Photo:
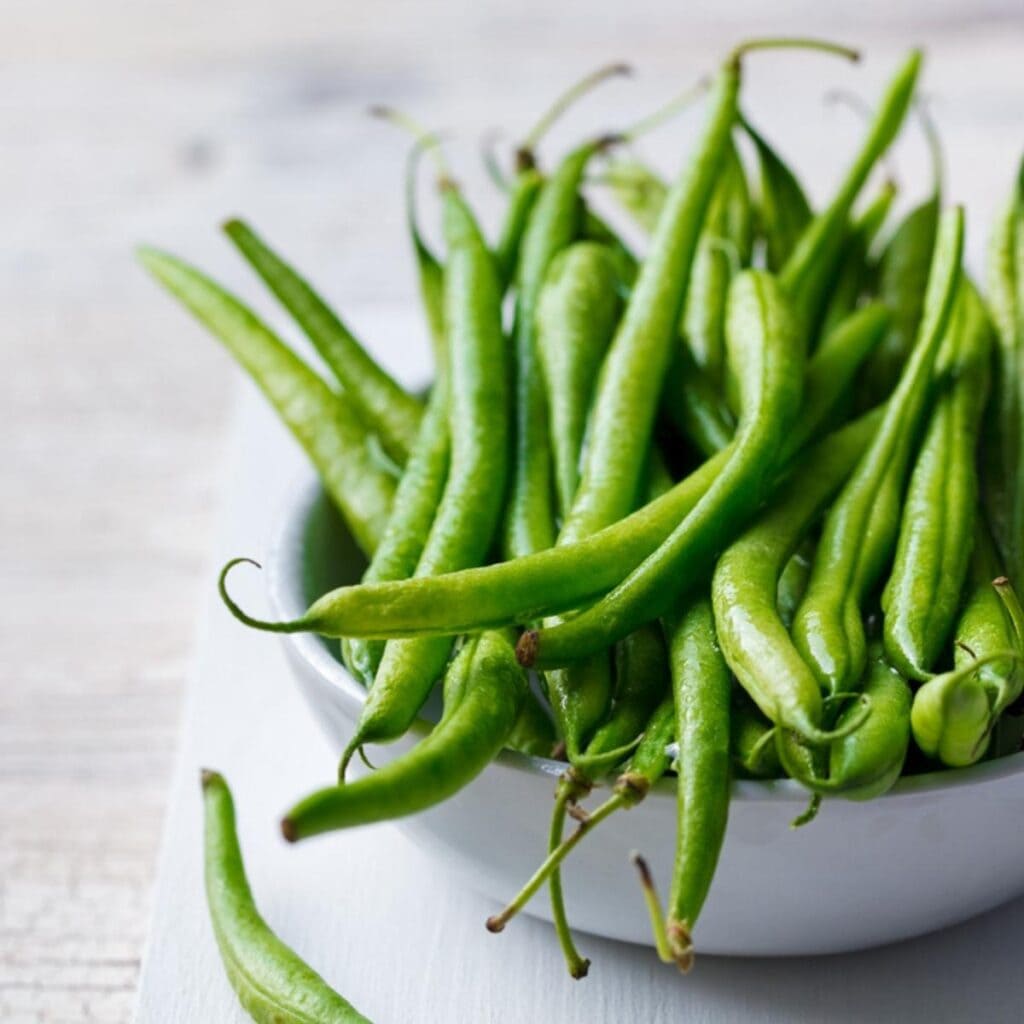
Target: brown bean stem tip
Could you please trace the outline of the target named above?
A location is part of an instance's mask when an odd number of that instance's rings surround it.
[[[211,769],[205,768],[200,768],[200,779],[202,788],[205,789],[210,785],[222,780],[222,776],[217,772]]]
[[[502,915],[493,915],[486,920],[485,925],[488,931],[493,934],[497,934],[503,931],[506,923]]]
[[[281,820],[280,826],[282,835],[287,842],[292,843],[296,842],[299,838],[298,831],[294,822],[291,818],[286,817]]]
[[[539,630],[531,629],[523,632],[517,642],[515,650],[516,658],[520,665],[527,668],[532,667],[536,660],[539,647]]]

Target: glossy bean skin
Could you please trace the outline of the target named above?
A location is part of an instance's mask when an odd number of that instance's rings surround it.
[[[754,144],[758,159],[760,178],[757,208],[758,229],[765,241],[767,269],[777,273],[785,264],[813,216],[811,208],[804,191],[794,172],[765,139],[744,117],[741,121],[744,130]]]
[[[822,726],[823,707],[818,680],[800,656],[779,613],[777,599],[780,576],[800,542],[853,471],[879,425],[880,414],[869,415],[826,438],[800,459],[778,494],[754,522],[718,559],[711,587],[718,641],[730,669],[762,713],[775,725],[796,732],[809,739],[817,739]]]
[[[620,276],[613,257],[604,245],[593,242],[578,242],[569,246],[551,262],[537,306],[536,341],[546,391],[550,425],[550,437],[559,510],[563,516],[570,507],[579,482],[579,462],[596,380],[621,308],[619,293]]]
[[[948,355],[940,352],[937,393],[904,499],[899,537],[891,573],[882,596],[884,646],[889,662],[906,677],[923,682],[941,653],[954,625],[974,537],[978,489],[976,463],[981,415],[987,399],[991,334],[989,320],[980,296],[965,276],[947,334]]]
[[[850,211],[871,170],[890,145],[901,128],[910,107],[922,61],[921,53],[915,50],[910,53],[888,84],[866,137],[829,205],[808,224],[780,271],[780,282],[790,296],[798,315],[806,325],[813,325],[816,321],[841,252]]]
[[[707,212],[694,260],[682,318],[682,332],[695,362],[713,382],[720,384],[724,376],[726,302],[730,280],[734,273],[749,263],[753,236],[752,207],[744,169],[735,146],[730,140],[713,197]]]
[[[1019,587],[1024,579],[1024,166],[1022,162],[1010,199],[997,223],[990,243],[988,265],[988,299],[996,331],[996,352],[992,410],[988,419],[987,442],[984,453],[984,490],[987,512],[1010,579]]]
[[[444,718],[420,743],[403,755],[360,779],[314,792],[290,810],[281,825],[287,840],[295,841],[328,831],[381,821],[416,813],[448,798],[475,778],[501,750],[516,722],[527,685],[525,673],[517,665],[511,643],[502,631],[489,631],[470,644],[465,653],[470,657],[468,672],[457,674],[459,693],[447,687]],[[461,651],[452,668],[460,661]]]
[[[828,753],[828,778],[822,778],[806,771],[806,763],[796,751],[792,735],[782,731],[778,734],[778,748],[782,762],[788,773],[812,791],[823,796],[836,795],[853,800],[873,799],[887,792],[900,776],[906,758],[911,732],[911,695],[909,685],[886,661],[879,647],[872,652],[861,687],[871,706],[871,714],[860,722],[859,726],[833,742]],[[841,730],[860,715],[855,702],[839,715],[837,727]]]
[[[1018,639],[993,582],[999,575],[999,557],[984,525],[980,523],[972,554],[965,598],[954,632],[954,670],[933,677],[918,689],[914,696],[911,719],[915,742],[924,753],[950,767],[960,767],[975,763],[985,755],[1000,715],[1024,692],[1024,668],[1010,659],[991,659],[1003,652],[1020,650]]]
[[[233,799],[224,778],[213,771],[202,771],[204,818],[204,875],[210,918],[228,978],[247,1014],[261,1024],[368,1024],[367,1019],[350,1005],[271,931],[257,910],[246,876],[236,831]]]
[[[261,238],[243,221],[233,220],[224,225],[224,232],[300,326],[344,388],[345,394],[362,420],[377,434],[386,453],[403,465],[415,441],[423,411],[421,403],[397,384],[372,358],[335,313],[300,275],[263,242]]]
[[[884,570],[897,539],[899,504],[917,430],[926,413],[933,368],[947,325],[960,278],[960,261],[963,238],[963,214],[956,208],[942,217],[925,304],[925,315],[915,347],[889,403],[877,434],[827,515],[807,591],[797,611],[792,631],[795,644],[825,690],[832,693],[847,691],[862,677],[867,656],[865,635],[861,618],[861,602]]]
[[[369,429],[355,413],[346,398],[333,391],[264,324],[236,298],[193,267],[172,256],[151,248],[142,248],[138,255],[145,268],[221,341],[259,387],[313,463],[360,548],[370,557],[378,546],[392,508],[395,490],[395,479],[375,462],[368,448]]]
[[[525,663],[545,667],[567,664],[618,640],[643,623],[657,616],[685,587],[697,584],[703,572],[710,573],[714,558],[765,495],[800,403],[802,384],[802,357],[795,323],[787,301],[775,279],[763,272],[745,271],[735,278],[730,290],[728,333],[730,361],[740,375],[744,410],[725,467],[693,511],[674,529],[665,542],[618,586],[589,609],[555,627],[525,633],[517,649]]]
[[[687,956],[693,956],[690,936],[709,891],[725,835],[732,778],[730,748],[731,676],[718,644],[710,599],[702,597],[667,617],[676,724],[677,760],[677,841],[667,916],[667,929],[677,960],[685,966]]]
[[[445,319],[448,335],[448,426],[450,441],[449,470],[442,497],[416,570],[417,576],[430,576],[479,564],[486,554],[497,529],[507,474],[508,403],[505,342],[500,323],[501,294],[492,257],[468,209],[451,185],[444,189],[445,233],[449,248],[445,271]],[[411,724],[448,661],[452,635],[389,641],[345,758],[365,742],[382,742],[402,736]]]

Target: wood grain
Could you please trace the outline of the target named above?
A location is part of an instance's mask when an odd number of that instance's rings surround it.
[[[499,208],[474,159],[477,138],[496,124],[518,132],[559,86],[596,63],[626,57],[638,64],[634,84],[609,86],[552,139],[555,147],[577,132],[624,121],[655,105],[707,68],[710,54],[745,33],[799,29],[856,39],[872,56],[861,72],[808,59],[767,57],[750,68],[751,107],[798,156],[821,195],[859,126],[817,105],[823,77],[869,94],[908,42],[923,41],[933,55],[928,81],[948,144],[951,193],[970,201],[970,248],[976,259],[985,234],[979,228],[1003,193],[1024,136],[1021,107],[1024,24],[1015,1],[838,4],[654,3],[642,8],[612,3],[472,2],[366,4],[295,0],[286,4],[200,3],[196,0],[53,0],[45,5],[7,0],[0,4],[0,310],[0,409],[0,623],[0,1019],[7,1021],[126,1021],[146,925],[149,887],[193,640],[216,499],[227,470],[220,459],[233,374],[222,354],[155,291],[131,261],[132,246],[156,240],[207,265],[282,323],[213,230],[228,213],[248,214],[347,310],[411,302],[413,286],[401,232],[400,184],[405,141],[361,115],[368,102],[390,101],[457,133],[452,149],[465,180],[493,225]],[[670,171],[696,123],[690,116],[647,148]],[[912,138],[899,152],[900,178],[917,182],[924,166],[924,149]],[[397,367],[407,360],[395,349],[386,354]],[[778,117],[791,104],[801,117]]]

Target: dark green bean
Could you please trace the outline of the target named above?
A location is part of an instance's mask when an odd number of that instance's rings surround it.
[[[730,716],[730,754],[734,770],[742,777],[760,779],[778,778],[781,774],[781,766],[775,744],[776,726],[766,718],[740,686],[733,686]]]
[[[662,413],[679,433],[705,457],[710,457],[728,445],[735,431],[735,418],[714,382],[696,364],[687,347],[680,345],[673,354],[665,377],[661,402]]]
[[[991,329],[983,300],[965,276],[937,368],[939,388],[903,501],[900,531],[892,571],[882,595],[884,645],[888,661],[907,678],[925,681],[953,629],[974,536],[978,488],[976,461],[980,422],[987,395],[991,344]]]
[[[204,861],[206,893],[213,930],[229,980],[246,1012],[257,1022],[273,1024],[368,1024],[368,1020],[350,1005],[271,931],[257,910],[246,876],[236,831],[234,807],[230,791],[222,775],[204,769],[201,775],[205,823]]]
[[[225,346],[258,385],[311,460],[360,547],[369,557],[378,545],[390,513],[395,491],[395,479],[376,464],[367,445],[369,431],[344,398],[334,392],[241,302],[196,269],[170,255],[151,248],[141,248],[138,257],[148,271],[198,318]]]
[[[984,452],[984,490],[987,512],[1009,576],[1014,581],[1024,580],[1024,166],[1022,162],[1009,203],[998,221],[990,246],[988,275],[989,301],[997,337],[993,399]]]
[[[397,384],[369,355],[334,312],[305,280],[266,245],[252,229],[242,221],[232,220],[224,224],[224,231],[265,283],[302,328],[339,381],[360,418],[378,435],[387,454],[401,464],[405,462],[416,437],[423,411],[421,403]]]
[[[503,632],[493,631],[484,634],[465,649],[471,659],[467,675],[458,677],[462,694],[445,693],[445,718],[411,750],[360,779],[314,792],[290,810],[282,822],[282,832],[292,842],[325,832],[414,814],[447,799],[474,779],[502,749],[516,721],[527,685],[525,675],[516,663],[511,643]]]
[[[963,236],[963,214],[959,207],[942,216],[925,305],[925,315],[915,347],[885,413],[881,427],[826,518],[807,590],[793,623],[793,640],[823,687],[833,694],[848,691],[862,677],[867,655],[860,605],[883,571],[897,539],[899,502],[915,436],[926,412],[932,371],[958,287]]]

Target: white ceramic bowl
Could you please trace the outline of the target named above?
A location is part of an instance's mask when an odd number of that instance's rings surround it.
[[[695,936],[700,952],[757,956],[830,953],[855,950],[914,936],[958,922],[1024,892],[1024,754],[964,769],[904,779],[887,796],[864,804],[828,800],[813,824],[795,831],[789,824],[806,804],[806,794],[792,782],[735,782],[727,835],[716,877]],[[511,897],[543,857],[554,785],[561,766],[556,762],[506,752],[455,798],[400,823],[410,836],[450,864],[477,890],[501,903]],[[571,921],[579,930],[636,943],[650,943],[650,933],[634,871],[626,859],[633,848],[646,853],[665,893],[675,838],[673,787],[667,781],[638,806],[597,828],[574,852],[564,876]],[[312,477],[289,505],[266,561],[271,600],[276,616],[290,619],[328,588],[357,580],[364,560]],[[337,660],[337,643],[312,635],[284,636],[288,658],[315,715],[340,754],[360,710],[365,693]],[[407,748],[411,740],[372,750],[371,759],[379,764]],[[540,893],[527,912],[547,917],[548,901]]]

